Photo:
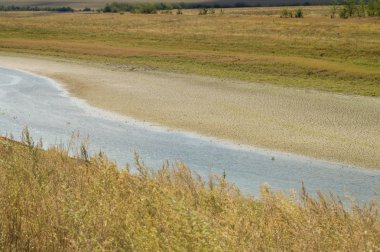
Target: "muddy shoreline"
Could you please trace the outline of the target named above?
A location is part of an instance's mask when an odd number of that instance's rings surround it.
[[[198,76],[156,71],[134,70],[126,68],[96,64],[73,62],[67,60],[0,53],[0,67],[15,68],[43,75],[53,79],[65,86],[71,94],[87,101],[90,105],[105,109],[119,114],[171,128],[193,132],[206,136],[229,141],[239,144],[307,156],[319,159],[376,169],[380,168],[380,137],[377,133],[380,129],[380,98],[350,96],[306,90],[302,90],[228,80],[222,80]]]

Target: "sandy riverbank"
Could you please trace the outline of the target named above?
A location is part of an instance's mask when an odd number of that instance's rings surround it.
[[[92,105],[142,120],[153,122],[166,126],[195,132],[228,140],[239,143],[310,156],[317,158],[373,168],[380,168],[380,98],[358,97],[279,87],[227,80],[222,80],[191,75],[134,69],[130,67],[100,65],[49,58],[15,55],[1,53],[0,58],[0,67],[15,68],[32,72],[50,77],[65,85],[72,94],[86,100]]]

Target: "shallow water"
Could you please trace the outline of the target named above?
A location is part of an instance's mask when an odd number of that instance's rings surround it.
[[[90,153],[101,150],[106,153],[108,157],[123,167],[127,162],[133,164],[133,152],[138,151],[146,164],[154,168],[159,168],[166,159],[172,162],[181,160],[187,164],[191,170],[203,176],[213,173],[222,174],[225,169],[228,180],[236,184],[243,192],[257,194],[261,184],[267,183],[275,190],[299,189],[303,180],[308,191],[314,194],[318,190],[325,192],[332,192],[343,198],[347,195],[353,195],[359,201],[366,201],[372,198],[380,197],[373,194],[380,191],[380,172],[346,166],[294,155],[224,143],[214,139],[201,137],[190,133],[173,131],[137,122],[130,118],[120,116],[91,107],[81,100],[70,97],[67,92],[54,82],[46,78],[15,70],[0,68],[0,135],[11,134],[17,137],[21,134],[22,129],[27,126],[35,139],[42,138],[47,145],[67,143],[74,132],[79,132],[83,136],[88,136],[90,140]]]

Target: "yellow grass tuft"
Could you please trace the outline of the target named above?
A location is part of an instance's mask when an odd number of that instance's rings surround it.
[[[174,168],[166,164],[158,172],[146,168],[140,158],[136,155],[136,166],[139,173],[134,175],[127,169],[120,170],[101,153],[87,160],[68,157],[67,151],[56,148],[44,151],[24,133],[24,145],[7,139],[0,138],[0,245],[0,251],[186,251],[333,251],[376,251],[380,249],[380,235],[379,204],[373,201],[366,206],[345,209],[339,201],[334,198],[320,194],[318,199],[311,198],[304,190],[301,194],[301,199],[272,192],[264,186],[259,199],[243,196],[238,189],[220,177],[214,176],[207,182],[200,178],[194,176],[184,164],[177,164]]]

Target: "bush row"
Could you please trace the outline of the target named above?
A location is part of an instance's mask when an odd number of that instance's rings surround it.
[[[283,18],[302,18],[304,17],[304,13],[302,9],[298,9],[293,12],[292,10],[284,9],[281,12],[281,13],[280,17]]]
[[[181,2],[177,3],[126,3],[115,2],[106,5],[103,9],[103,12],[122,12],[145,13],[155,13],[161,10],[186,9],[201,9],[201,11],[207,9],[230,8],[256,7],[263,6],[259,3],[246,2],[226,3],[207,2],[201,3],[185,3]],[[307,1],[302,4],[296,3],[287,5],[291,6],[296,6],[301,5],[308,6],[311,4]]]
[[[0,4],[0,11],[46,11],[65,12],[73,12],[74,10],[70,7],[46,7],[28,6],[13,6],[15,5],[7,6],[1,6]]]
[[[343,0],[343,2],[338,2],[337,0],[333,0],[332,5],[331,14],[331,18],[335,18],[336,15],[339,15],[339,17],[347,19],[347,18],[357,16],[357,17],[376,16],[380,16],[380,0],[368,0],[370,1],[362,0]]]

